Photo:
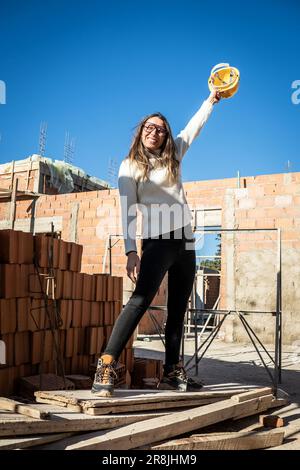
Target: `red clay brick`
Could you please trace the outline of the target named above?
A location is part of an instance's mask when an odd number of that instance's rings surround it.
[[[65,330],[62,329],[58,331],[58,345],[61,355],[62,359],[64,356],[65,347],[66,339],[66,330]]]
[[[78,252],[76,243],[70,242],[69,245],[71,247],[70,258],[70,264],[69,269],[76,272],[78,264],[77,263],[77,254]]]
[[[90,325],[93,326],[100,326],[102,325],[101,318],[101,306],[100,302],[97,302],[95,301],[91,303],[91,314]]]
[[[71,358],[66,358],[67,361],[71,363],[70,364],[66,364],[65,367],[66,373],[68,374],[72,373],[73,374],[77,374],[82,371],[81,370],[79,367],[79,356],[74,356]]]
[[[41,333],[45,333],[44,346],[44,356],[43,360],[46,361],[51,361],[54,357],[54,348],[53,335],[51,330],[45,330]]]
[[[97,349],[97,336],[98,332],[97,331],[97,327],[88,327],[90,328],[86,328],[86,349],[87,354],[95,354],[98,352]]]
[[[107,279],[107,283],[106,300],[108,300],[109,301],[114,300],[114,277],[112,276],[108,276]]]
[[[121,312],[122,308],[122,302],[118,301],[114,301],[113,304],[114,302],[114,324],[116,320]]]
[[[63,299],[59,301],[58,306],[59,312],[62,322],[60,328],[65,330],[71,327],[71,324],[73,312],[73,302],[74,301],[70,300]]]
[[[40,326],[41,320],[40,315],[41,299],[32,299],[31,303],[30,310],[28,317],[28,330],[32,332],[40,330],[44,328],[44,324],[42,327]]]
[[[102,351],[104,343],[105,338],[104,335],[104,328],[102,327],[98,327],[97,330],[97,337],[96,350],[96,354],[100,353]]]
[[[59,257],[59,269],[63,270],[67,270],[69,267],[69,259],[68,255],[69,247],[69,243],[66,242],[62,240],[60,240],[59,246],[60,244]]]
[[[79,344],[79,334],[80,328],[74,328],[73,331],[73,353],[72,355],[74,356],[78,354]]]
[[[81,327],[82,323],[82,301],[80,300],[74,300],[73,303],[73,313],[71,325],[73,327]]]
[[[63,298],[66,299],[71,299],[72,297],[72,291],[73,273],[70,271],[63,271]]]
[[[18,298],[17,301],[17,331],[21,332],[23,331],[27,331],[28,329],[28,321],[31,304],[31,301],[29,297],[25,297],[27,298]]]
[[[30,336],[29,332],[17,332],[14,336],[14,347],[15,361],[15,365],[25,364],[29,362],[30,362]]]
[[[111,309],[111,302],[105,301],[104,304],[104,324],[105,326],[110,325],[112,324]]]
[[[36,331],[32,333],[31,340],[31,363],[33,364],[37,364],[43,361],[43,357],[44,343],[44,335],[42,331]]]
[[[11,394],[11,390],[9,382],[9,377],[10,367],[6,367],[4,368],[0,368],[0,395],[6,397],[7,397]]]
[[[30,274],[32,269],[30,264],[23,264],[19,265],[16,265],[17,275],[19,278],[17,276],[17,297],[26,297],[30,295],[29,288]]]
[[[61,269],[56,269],[55,271],[54,269],[55,281],[55,298],[57,299],[61,299],[63,296],[63,292],[64,278],[63,271],[59,270]]]
[[[9,333],[13,333],[16,331],[17,323],[16,318],[17,320],[16,309],[16,299],[0,299],[0,333],[3,334]]]
[[[92,275],[84,273],[83,276],[83,299],[86,300],[90,301],[93,300],[93,295],[92,291],[93,287],[93,279]]]
[[[17,265],[2,264],[1,266],[0,264],[0,297],[7,298],[13,298],[16,296],[15,293],[15,266]]]
[[[82,302],[82,317],[81,326],[83,327],[90,326],[91,318],[91,306],[92,302],[84,300]]]
[[[34,238],[34,245],[35,257],[37,261],[38,266],[41,267],[47,267],[49,266],[49,262],[48,258],[49,254],[48,242],[49,238],[47,236],[43,235],[35,235]]]
[[[74,338],[74,328],[69,328],[66,332],[65,352],[65,356],[68,358],[73,356]]]
[[[18,259],[18,263],[21,264],[32,264],[33,262],[34,241],[32,233],[20,232],[18,234],[18,252],[19,254]]]
[[[79,273],[75,272],[73,274],[73,278],[72,297],[73,299],[77,299],[79,300],[83,298],[83,281],[84,277],[83,273]]]
[[[53,238],[52,240],[53,250],[53,254],[52,267],[55,268],[59,268],[59,263],[60,245],[60,240],[56,238]]]
[[[0,263],[18,263],[19,243],[19,232],[12,230],[0,230]]]

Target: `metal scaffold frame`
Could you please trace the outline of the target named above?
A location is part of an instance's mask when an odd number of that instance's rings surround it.
[[[237,315],[261,361],[272,382],[275,394],[277,394],[278,384],[281,383],[282,361],[282,271],[281,248],[281,231],[279,228],[241,229],[207,229],[194,229],[194,232],[209,233],[225,233],[248,232],[277,232],[276,280],[276,310],[270,311],[247,310],[243,309],[237,310],[236,308],[227,310],[213,309],[188,308],[187,312],[195,314],[194,330],[195,346],[195,352],[185,365],[187,368],[195,359],[195,372],[198,373],[198,365],[220,330],[226,318],[230,315]],[[275,332],[274,359],[247,321],[246,316],[251,314],[269,314],[275,317]],[[222,317],[203,342],[198,346],[198,313],[202,315],[209,314],[209,316],[222,316]],[[261,347],[263,351],[268,357],[274,365],[274,370],[273,374],[262,356],[262,351],[258,348]],[[184,340],[183,342],[183,358],[184,356]]]

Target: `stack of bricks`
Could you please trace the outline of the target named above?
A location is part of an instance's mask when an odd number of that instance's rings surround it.
[[[103,350],[111,333],[114,323],[122,308],[123,278],[106,274],[88,274],[80,272],[81,268],[82,246],[43,235],[34,235],[20,231],[0,230],[0,327],[1,351],[6,350],[5,364],[0,364],[0,396],[8,396],[16,391],[16,379],[40,373],[56,373],[57,356],[55,344],[59,342],[63,365],[66,374],[88,374],[92,364]],[[120,357],[120,362],[124,363],[129,374],[132,372],[133,361],[132,338]]]

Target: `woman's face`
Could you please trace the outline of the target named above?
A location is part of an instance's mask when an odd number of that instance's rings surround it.
[[[163,120],[156,116],[155,116],[148,119],[144,124],[141,137],[143,145],[149,150],[158,150],[163,144],[167,135],[167,129]]]

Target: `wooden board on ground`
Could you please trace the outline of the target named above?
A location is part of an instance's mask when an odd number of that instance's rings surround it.
[[[256,414],[258,409],[261,411],[261,403],[263,402],[266,411],[272,400],[272,395],[257,397],[257,390],[253,390],[255,396],[252,400],[248,392],[246,401],[238,401],[230,399],[211,404],[185,411],[177,411],[166,416],[128,425],[111,431],[90,433],[65,439],[56,444],[56,449],[77,450],[126,450],[131,449],[196,430],[218,422],[224,421],[247,412],[248,413]],[[51,444],[48,446],[42,446],[46,449],[51,449]]]
[[[122,404],[115,406],[111,405],[106,407],[105,406],[97,407],[90,407],[83,405],[83,413],[91,415],[98,415],[115,414],[133,412],[156,410],[172,410],[184,408],[191,408],[199,406],[217,402],[224,399],[221,397],[217,397],[213,398],[202,398],[191,400],[164,401],[158,402],[148,403],[121,405]]]
[[[55,442],[64,438],[70,437],[74,433],[59,433],[55,434],[46,434],[38,436],[21,437],[17,437],[13,438],[12,437],[6,438],[0,438],[0,450],[9,450],[29,448],[35,446]]]
[[[246,450],[261,449],[278,446],[282,444],[284,437],[284,431],[278,429],[270,431],[254,432],[229,432],[201,434],[192,435],[191,437],[187,438],[169,441],[161,444],[147,447],[147,449],[156,450],[239,450]]]
[[[59,407],[48,405],[35,405],[36,407],[41,406],[51,414],[51,420],[39,420],[11,412],[0,412],[0,436],[23,436],[52,433],[73,432],[83,432],[102,429],[110,429],[122,426],[139,421],[143,421],[155,417],[160,417],[165,416],[168,412],[161,412],[135,413],[119,415],[99,416],[93,416],[81,413],[77,413],[69,412]]]
[[[25,404],[21,402],[14,400],[8,398],[0,397],[0,409],[3,410],[9,411],[34,418],[41,419],[50,419],[50,414],[46,411],[41,407],[37,408],[29,404]]]
[[[157,403],[157,407],[162,406],[162,402],[176,402],[183,401],[204,400],[217,398],[221,399],[228,398],[239,393],[245,392],[249,389],[243,387],[237,388],[215,389],[212,387],[204,387],[198,392],[186,392],[151,390],[128,390],[116,389],[114,397],[97,397],[88,390],[48,391],[39,391],[35,393],[36,401],[40,403],[48,403],[70,408],[79,411],[78,407],[82,407],[82,411],[93,408],[104,408],[130,405],[140,405],[152,403]]]

